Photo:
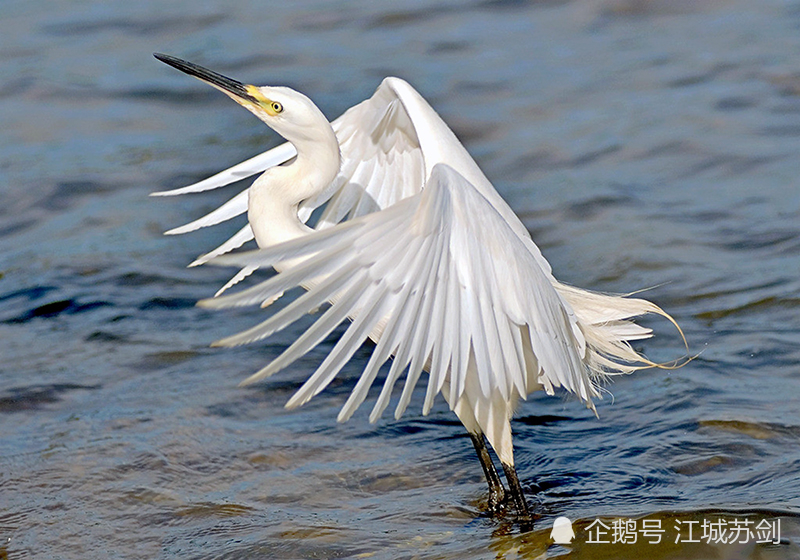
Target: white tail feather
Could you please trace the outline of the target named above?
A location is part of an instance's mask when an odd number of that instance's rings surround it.
[[[639,353],[631,347],[630,342],[652,337],[652,330],[637,325],[631,321],[635,317],[647,314],[661,315],[675,325],[683,337],[682,331],[673,318],[652,302],[639,298],[597,293],[557,283],[553,284],[559,293],[572,308],[586,340],[587,346],[584,361],[593,380],[597,381],[608,375],[625,374],[641,369],[660,366]]]

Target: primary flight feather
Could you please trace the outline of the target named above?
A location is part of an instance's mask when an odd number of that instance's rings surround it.
[[[630,321],[634,317],[651,312],[672,319],[657,306],[643,299],[599,294],[560,284],[528,232],[445,123],[415,89],[399,78],[386,78],[373,95],[331,123],[307,97],[288,88],[247,86],[189,62],[157,53],[160,60],[223,91],[287,140],[284,144],[188,187],[153,194],[163,196],[202,192],[260,173],[253,185],[207,215],[166,233],[187,233],[247,213],[248,224],[222,245],[196,259],[191,266],[208,263],[238,266],[242,269],[203,306],[216,308],[249,305],[268,306],[286,291],[301,285],[307,291],[261,324],[214,344],[229,347],[264,339],[324,304],[330,304],[313,324],[273,362],[243,382],[248,384],[278,372],[316,346],[347,318],[351,323],[324,361],[288,402],[287,407],[300,406],[325,388],[368,337],[377,343],[365,369],[338,417],[346,421],[366,398],[382,364],[392,361],[369,420],[375,422],[388,405],[396,383],[406,375],[394,416],[401,416],[423,371],[429,372],[422,413],[427,413],[440,392],[469,432],[490,485],[490,507],[499,507],[507,495],[486,450],[484,435],[500,460],[521,520],[530,516],[514,466],[510,420],[519,399],[540,388],[551,394],[559,386],[576,395],[593,411],[600,377],[654,365],[632,349],[629,342],[649,337],[652,332]],[[260,267],[273,267],[279,274],[231,296],[221,294]],[[231,253],[254,238],[259,250]],[[324,206],[313,229],[305,225],[313,211]]]

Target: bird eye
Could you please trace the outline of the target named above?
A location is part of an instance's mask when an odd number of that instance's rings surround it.
[[[283,111],[283,107],[281,103],[273,101],[271,104],[271,109],[276,113],[280,113]]]

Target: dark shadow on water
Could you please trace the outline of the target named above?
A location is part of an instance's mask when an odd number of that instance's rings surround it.
[[[13,324],[26,323],[35,319],[47,319],[57,317],[63,314],[69,314],[69,315],[87,312],[104,307],[111,306],[111,303],[103,301],[95,301],[84,303],[80,303],[73,299],[69,299],[51,302],[34,308],[24,312],[18,316],[7,319],[3,322],[9,324]]]
[[[35,287],[14,291],[0,296],[0,302],[19,298],[25,298],[31,301],[41,298],[50,292],[57,289],[55,286],[35,286]]]
[[[529,415],[513,419],[515,423],[519,423],[531,426],[547,426],[554,425],[560,422],[567,421],[573,421],[580,420],[580,418],[554,415]]]
[[[139,309],[143,311],[153,309],[183,309],[195,307],[197,300],[193,298],[180,298],[154,297],[139,306]]]
[[[80,201],[80,200],[110,192],[115,190],[114,186],[89,180],[80,180],[78,181],[69,181],[58,183],[51,193],[37,203],[36,206],[52,212],[62,212],[68,210]]]
[[[0,397],[0,413],[10,413],[41,408],[43,405],[55,403],[60,401],[62,395],[68,392],[79,390],[97,390],[101,389],[102,385],[58,384],[51,385],[38,385],[27,387],[12,388],[5,391],[5,395]]]

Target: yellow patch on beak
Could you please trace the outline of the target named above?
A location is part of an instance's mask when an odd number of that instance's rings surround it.
[[[251,85],[246,85],[245,88],[246,92],[255,100],[268,115],[273,116],[278,114],[273,107],[273,102],[262,94],[258,87]]]

